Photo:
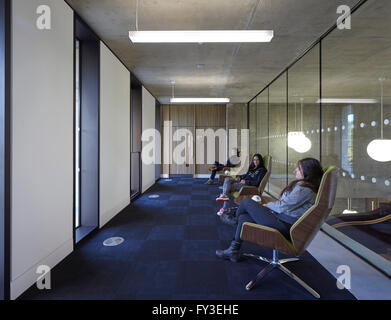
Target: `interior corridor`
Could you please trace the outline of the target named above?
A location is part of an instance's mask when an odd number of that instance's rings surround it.
[[[223,224],[216,215],[219,205],[214,201],[220,190],[218,184],[204,185],[206,179],[195,179],[182,176],[171,181],[161,180],[128,208],[123,211],[102,229],[86,240],[69,256],[52,271],[52,290],[40,291],[35,285],[23,295],[19,299],[61,299],[76,299],[175,300],[286,300],[314,300],[315,298],[291,279],[277,270],[273,271],[251,291],[246,291],[245,286],[262,268],[264,264],[249,260],[234,263],[217,259],[215,253],[216,249],[225,248],[233,238],[234,227]],[[346,289],[338,290],[334,277],[308,253],[304,253],[301,261],[288,264],[288,268],[302,278],[320,294],[323,300],[355,299]],[[243,246],[243,252],[259,254],[266,257],[271,257],[273,251],[246,242]],[[115,236],[123,237],[126,242],[116,247],[103,247],[104,240]],[[159,199],[149,199],[150,195],[159,195]]]

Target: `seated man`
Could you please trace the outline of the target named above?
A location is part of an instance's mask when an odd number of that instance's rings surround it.
[[[217,161],[213,164],[215,165],[208,170],[212,171],[210,178],[205,184],[209,184],[208,185],[212,184],[218,171],[222,171],[225,167],[232,168],[236,167],[240,163],[239,152],[237,148],[233,148],[231,152],[231,156],[227,161],[226,165],[221,164]]]
[[[223,193],[215,200],[218,202],[224,202],[223,208],[219,210],[218,215],[222,215],[228,211],[230,198],[229,197],[231,192],[239,191],[244,186],[253,186],[258,187],[267,172],[267,170],[264,165],[263,158],[260,154],[255,154],[252,159],[250,166],[247,173],[243,175],[237,176],[236,179],[229,177],[225,178],[223,189]]]

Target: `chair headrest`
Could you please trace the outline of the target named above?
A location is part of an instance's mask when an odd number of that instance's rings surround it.
[[[336,190],[336,181],[337,177],[336,170],[337,172],[337,167],[333,166],[329,166],[324,169],[324,173],[321,181],[315,203],[317,203],[319,200],[320,195],[327,180],[331,185],[331,188],[329,196],[329,202],[333,202],[329,204],[329,208],[333,206]]]
[[[265,155],[263,158],[265,168],[268,170],[270,169],[270,166],[272,157],[269,155]]]

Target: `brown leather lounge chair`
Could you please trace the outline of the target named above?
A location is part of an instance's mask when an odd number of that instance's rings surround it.
[[[328,167],[326,170],[322,179],[315,203],[290,229],[290,239],[285,238],[278,230],[268,227],[251,223],[244,223],[242,228],[241,237],[242,240],[257,244],[261,246],[268,247],[273,249],[273,258],[269,259],[251,254],[244,254],[244,256],[250,257],[268,263],[268,264],[255,278],[246,285],[246,290],[251,290],[257,281],[263,278],[269,272],[275,268],[277,268],[296,281],[317,298],[321,298],[319,294],[284,266],[285,263],[297,261],[299,256],[304,253],[326,219],[331,211],[335,200],[337,185],[337,167]],[[297,258],[284,259],[280,260],[278,256],[279,252],[294,256]]]

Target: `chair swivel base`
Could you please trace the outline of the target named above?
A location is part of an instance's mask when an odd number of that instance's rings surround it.
[[[283,272],[291,278],[297,282],[315,297],[319,299],[320,295],[292,272],[283,265],[284,264],[290,262],[298,261],[298,258],[292,258],[279,260],[278,255],[278,251],[273,250],[273,259],[263,258],[265,257],[258,256],[251,254],[243,254],[243,256],[256,259],[256,260],[261,261],[268,263],[268,265],[258,273],[255,279],[249,282],[246,286],[246,290],[251,290],[257,282],[263,278],[267,274],[274,269],[277,268]]]

